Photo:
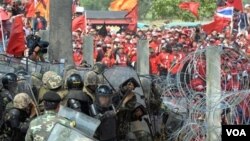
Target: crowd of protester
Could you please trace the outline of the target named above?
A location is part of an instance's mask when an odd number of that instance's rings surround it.
[[[241,32],[236,32],[231,29],[230,24],[221,32],[213,31],[212,33],[207,35],[202,29],[201,26],[193,27],[182,27],[178,26],[170,28],[165,29],[161,29],[154,26],[152,28],[140,29],[135,33],[124,30],[117,32],[113,32],[111,28],[107,26],[107,35],[101,35],[99,30],[90,26],[87,27],[87,33],[79,29],[73,33],[73,50],[76,58],[74,58],[78,65],[80,65],[82,60],[85,60],[82,52],[83,40],[82,40],[84,35],[89,34],[94,36],[94,58],[95,62],[101,62],[105,64],[109,67],[111,67],[114,65],[119,65],[136,67],[136,63],[137,57],[136,55],[137,51],[137,44],[139,39],[147,39],[149,42],[150,58],[150,73],[156,75],[165,74],[168,72],[175,74],[179,72],[179,63],[190,53],[195,51],[199,49],[205,48],[209,46],[222,46],[232,48],[234,48],[243,52],[248,56],[250,56],[250,34],[250,30],[249,28]]]

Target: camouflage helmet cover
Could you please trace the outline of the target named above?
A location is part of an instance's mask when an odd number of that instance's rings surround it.
[[[98,85],[99,81],[99,77],[98,76],[95,72],[91,71],[86,74],[86,78],[84,80],[84,86],[94,85]]]
[[[46,72],[45,72],[42,78],[42,79],[43,84],[46,84],[49,78],[54,76],[58,74],[57,73],[52,71],[48,71]]]
[[[14,98],[13,103],[14,107],[20,109],[24,109],[28,107],[30,103],[31,105],[32,101],[28,94],[24,93],[21,93],[17,94]]]
[[[51,75],[53,76],[49,77],[46,83],[46,87],[49,89],[56,89],[60,87],[61,85],[62,87],[63,82],[62,77],[59,75]]]
[[[106,68],[107,68],[106,65],[100,62],[98,62],[95,64],[94,65],[92,69],[95,73],[99,74],[103,73]]]
[[[32,77],[36,77],[37,79],[42,80],[42,76],[43,77],[41,73],[35,72],[33,72],[31,73]]]

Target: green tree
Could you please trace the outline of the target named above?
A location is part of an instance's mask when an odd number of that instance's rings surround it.
[[[154,17],[158,19],[180,19],[186,21],[194,21],[196,18],[190,12],[179,9],[178,4],[184,0],[154,0],[152,6],[151,10],[155,16]],[[199,14],[200,20],[207,20],[208,18],[212,17],[216,8],[216,1],[214,0],[192,0],[200,2]]]
[[[102,10],[100,11],[108,10],[109,5],[112,0],[81,0],[80,2],[82,6],[84,6],[85,9],[90,10]]]

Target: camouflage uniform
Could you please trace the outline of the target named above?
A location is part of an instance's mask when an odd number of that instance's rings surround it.
[[[28,109],[30,109],[30,105],[32,104],[32,101],[30,97],[25,93],[18,93],[14,98],[13,103],[13,107],[7,110],[5,114],[4,115],[4,123],[2,128],[3,132],[3,134],[0,138],[2,140],[22,141],[24,141],[26,132],[28,130],[30,118],[30,113],[29,111],[27,112]]]
[[[62,117],[57,115],[56,110],[57,108],[55,107],[58,107],[61,100],[60,96],[55,92],[53,91],[49,91],[44,94],[43,99],[45,103],[45,109],[47,104],[56,106],[51,109],[48,108],[45,112],[44,115],[42,115],[36,118],[30,122],[30,125],[25,138],[26,141],[46,141],[50,134],[52,130],[56,123],[59,123],[68,126],[74,127],[74,125],[68,120]]]
[[[41,111],[43,111],[42,99],[45,93],[51,90],[52,91],[54,91],[58,93],[62,100],[63,98],[64,100],[64,96],[65,98],[68,92],[69,91],[65,90],[62,88],[60,87],[63,85],[63,81],[61,76],[60,76],[56,73],[52,71],[47,71],[49,72],[44,73],[42,80],[43,84],[39,91],[38,101],[39,105]]]
[[[45,114],[36,118],[37,119],[32,120],[29,127],[28,131],[25,138],[25,141],[46,141],[48,137],[49,136],[51,131],[56,123],[60,123],[64,125],[73,127],[74,126],[73,123],[66,119],[57,115],[57,113],[53,111],[45,111]]]

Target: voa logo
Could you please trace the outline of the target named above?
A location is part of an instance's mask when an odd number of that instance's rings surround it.
[[[246,136],[246,133],[244,129],[238,130],[240,129],[226,129],[226,131],[228,136],[234,135],[232,136]]]

